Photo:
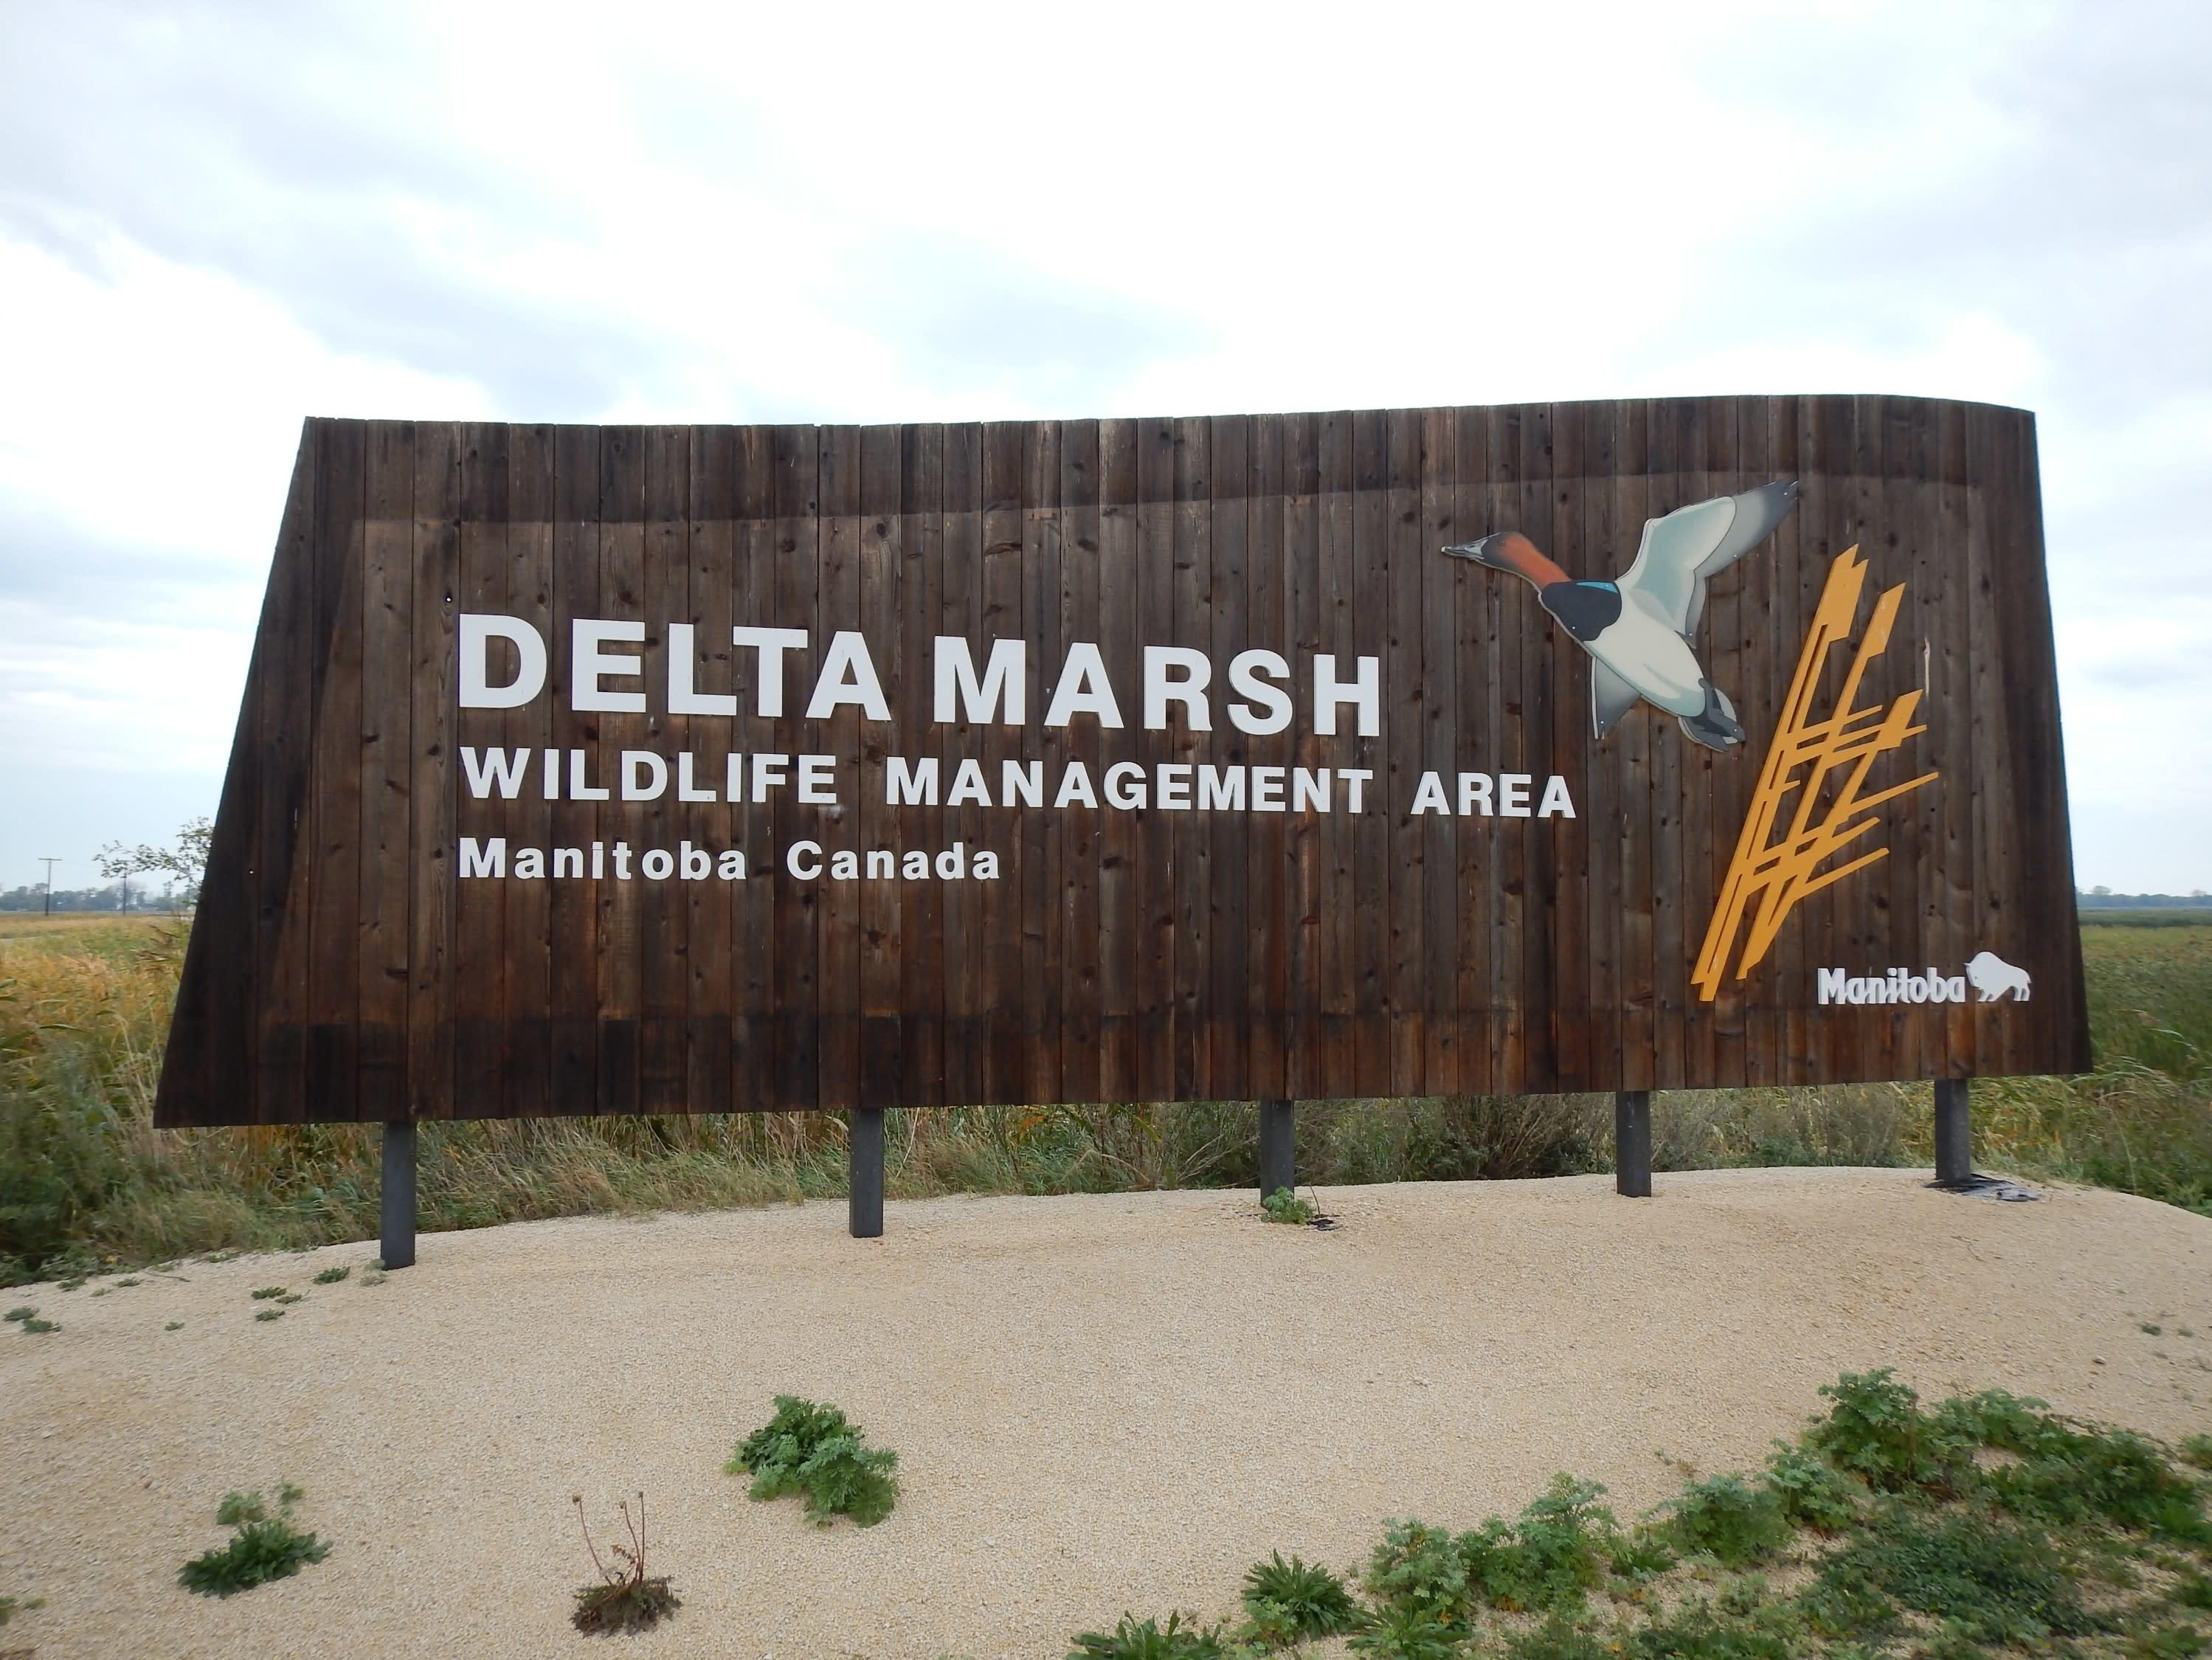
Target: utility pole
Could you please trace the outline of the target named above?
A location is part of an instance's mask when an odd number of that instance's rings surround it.
[[[52,857],[42,857],[40,861],[46,866],[46,879],[45,885],[45,915],[50,917],[52,913],[53,889],[53,867],[62,860]]]

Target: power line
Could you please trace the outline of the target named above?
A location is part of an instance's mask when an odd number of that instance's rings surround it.
[[[51,916],[52,906],[53,887],[53,866],[63,860],[57,857],[42,857],[40,861],[46,866],[46,878],[45,885],[45,915]]]

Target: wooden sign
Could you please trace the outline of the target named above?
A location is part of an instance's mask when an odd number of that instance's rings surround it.
[[[286,508],[158,1098],[161,1125],[1158,1099],[1316,1098],[1711,1086],[2080,1071],[2089,1063],[2031,417],[2009,410],[1908,398],[1783,397],[1215,418],[848,428],[583,428],[308,422]]]

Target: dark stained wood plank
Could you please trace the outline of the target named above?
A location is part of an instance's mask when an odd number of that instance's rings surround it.
[[[1395,1096],[1431,1093],[1427,1081],[1425,911],[1428,847],[1425,820],[1410,813],[1419,780],[1427,765],[1427,684],[1421,496],[1423,426],[1418,411],[1394,411],[1385,417],[1382,515],[1382,581],[1377,591],[1384,601],[1381,683],[1383,735],[1380,763],[1368,787],[1368,811],[1380,822],[1388,838],[1384,1004],[1388,1016],[1387,1090]]]
[[[461,434],[449,423],[421,423],[415,430],[410,706],[410,864],[413,876],[410,949],[408,1090],[410,1116],[449,1116],[456,1110],[453,988],[457,773],[453,751],[456,633],[461,493]]]
[[[1241,943],[1246,976],[1243,986],[1231,988],[1213,1012],[1218,1029],[1243,1052],[1243,1091],[1259,1099],[1291,1098],[1285,1056],[1292,1039],[1289,994],[1291,939],[1296,927],[1293,855],[1287,834],[1287,814],[1250,812],[1247,770],[1248,810],[1221,827],[1231,832],[1222,859],[1241,859]],[[1295,593],[1299,575],[1285,564],[1285,417],[1261,415],[1245,423],[1245,489],[1241,500],[1231,498],[1227,512],[1242,516],[1242,633],[1231,632],[1222,648],[1273,651],[1297,672]],[[1290,765],[1295,756],[1292,722],[1274,733],[1235,733],[1229,763]],[[1224,441],[1216,439],[1217,490],[1222,489]],[[1216,550],[1229,546],[1230,527],[1217,528]],[[1222,941],[1229,924],[1217,922],[1216,940]]]
[[[911,759],[935,755],[942,746],[933,716],[934,642],[943,621],[945,583],[944,534],[945,429],[939,424],[901,428],[897,599],[902,700],[892,699],[900,751]],[[945,1105],[945,989],[948,956],[945,886],[935,881],[902,881],[897,887],[902,1097],[908,1104]],[[909,804],[896,810],[892,828],[900,849],[934,854],[942,816],[934,809]]]
[[[645,476],[639,611],[647,629],[641,654],[646,712],[637,723],[641,750],[662,757],[671,775],[651,798],[633,804],[625,817],[637,860],[657,850],[672,855],[679,851],[681,815],[672,753],[684,746],[684,726],[668,709],[670,623],[696,622],[690,595],[690,441],[684,429],[654,425],[642,429]],[[641,1110],[661,1113],[687,1110],[690,909],[682,877],[654,879],[634,864],[638,943],[639,1085]]]
[[[307,739],[313,755],[308,818],[313,869],[308,929],[307,1044],[305,1106],[313,1118],[345,1122],[358,1117],[359,952],[355,923],[359,902],[362,795],[359,740],[362,690],[362,558],[367,483],[366,429],[357,422],[332,422],[325,429],[322,480],[317,492],[316,654],[313,717]]]
[[[1603,764],[1617,794],[1608,810],[1620,841],[1614,868],[1621,890],[1617,917],[1614,1000],[1619,1018],[1619,1088],[1641,1091],[1656,1087],[1657,1064],[1657,988],[1661,972],[1687,974],[1687,964],[1659,964],[1655,957],[1655,792],[1654,750],[1666,737],[1656,712],[1647,705],[1632,709],[1623,717],[1611,741],[1620,747]],[[1613,417],[1619,475],[1608,490],[1618,544],[1624,555],[1641,544],[1644,524],[1655,511],[1650,470],[1651,429],[1647,407],[1641,400],[1619,403]]]
[[[704,696],[740,696],[732,637],[739,581],[738,430],[728,427],[697,427],[688,430],[686,526],[689,622],[693,629],[691,689]],[[742,1005],[737,970],[738,891],[754,880],[689,879],[679,872],[686,932],[683,1104],[687,1111],[726,1113],[737,1104],[734,1068]],[[707,801],[680,800],[682,776],[671,782],[678,838],[715,859],[732,847],[758,856],[739,830],[744,809],[726,800],[729,753],[735,750],[736,716],[671,713],[670,725],[674,751],[695,757],[691,792],[712,796]]]
[[[1026,1095],[1027,1061],[1023,1032],[1024,959],[1021,907],[1026,858],[994,808],[967,807],[963,813],[963,840],[971,847],[997,843],[1003,855],[1000,879],[976,884],[984,973],[985,1049],[981,1100],[993,1103],[1019,1103]],[[981,461],[981,609],[970,648],[980,669],[994,639],[1020,637],[1024,619],[1022,503],[1024,423],[1000,421],[982,428]],[[995,800],[998,781],[1007,761],[1019,758],[1021,739],[1001,721],[984,723],[967,754],[978,756]]]
[[[829,426],[818,429],[819,558],[815,612],[813,672],[821,673],[836,632],[861,629],[861,435],[858,427]],[[860,1099],[859,1040],[862,882],[828,879],[817,882],[819,982],[817,992],[818,1046],[817,1103],[842,1105]],[[852,769],[847,758],[859,751],[863,714],[850,703],[842,703],[826,721],[808,718],[800,727],[801,751],[835,757],[839,764],[836,793],[842,816],[833,819],[822,806],[799,803],[798,824],[829,853],[866,850],[855,832]],[[811,701],[813,678],[798,696]],[[793,757],[794,800],[798,761]]]
[[[1102,864],[1106,855],[1102,833],[1103,816],[1096,808],[1075,805],[1050,812],[1057,824],[1058,895],[1055,909],[1060,934],[1060,1092],[1066,1100],[1094,1101],[1103,1098],[1102,1043],[1103,927],[1101,911]],[[1032,664],[1032,699],[1048,700],[1060,658],[1072,642],[1094,639],[1102,612],[1101,422],[1073,421],[1061,424],[1059,446],[1060,557],[1052,648],[1037,654]],[[1092,722],[1060,732],[1043,731],[1036,753],[1043,757],[1046,800],[1055,798],[1066,763],[1080,763],[1094,781],[1098,771],[1099,735]]]
[[[463,1116],[508,1116],[507,903],[526,885],[518,879],[471,879],[453,883],[450,919],[450,986],[447,1003],[453,1023],[454,1111]],[[501,423],[468,423],[456,429],[459,486],[455,612],[510,616],[508,534],[511,522],[507,428]],[[479,799],[466,783],[465,769],[449,759],[446,771],[453,781],[453,819],[456,836],[516,842],[515,803],[493,791]],[[505,746],[507,716],[501,710],[454,708],[449,745],[482,757]]]
[[[1021,1014],[1020,1041],[1026,1054],[1018,1084],[1021,1099],[1034,1102],[1061,1099],[1062,1008],[1066,993],[1062,937],[1060,827],[1048,810],[1005,807],[1003,762],[988,780],[994,800],[1002,804],[990,814],[991,839],[1018,847],[1018,888],[1009,891],[1018,901],[1021,967],[1017,1006]],[[1064,547],[1060,504],[1061,429],[1057,422],[1025,423],[1021,432],[1018,526],[1022,579],[1018,623],[1032,665],[1056,663],[1065,654],[1060,634]],[[1041,725],[1025,723],[1011,742],[1007,757],[1019,764],[1037,761],[1056,783],[1055,761],[1064,749]],[[1031,667],[1036,683],[1049,672]]]
[[[1497,574],[1458,559],[1446,560],[1437,554],[1438,569],[1449,604],[1455,678],[1451,697],[1451,747],[1438,757],[1449,764],[1445,787],[1454,811],[1450,872],[1455,914],[1453,1003],[1456,1012],[1457,1057],[1456,1091],[1471,1096],[1492,1093],[1498,1073],[1498,1013],[1492,976],[1498,893],[1495,818],[1473,812],[1460,816],[1459,775],[1495,771],[1499,719],[1497,704],[1498,682]],[[1496,528],[1489,492],[1492,410],[1469,406],[1455,411],[1453,526],[1438,546],[1472,541]]]
[[[1138,1056],[1142,1039],[1139,985],[1147,921],[1139,891],[1140,826],[1134,814],[1102,810],[1095,815],[1099,855],[1097,904],[1100,933],[1099,1100],[1115,1102],[1138,1099],[1141,1087]],[[1099,541],[1097,643],[1110,672],[1126,675],[1139,655],[1141,516],[1138,503],[1144,425],[1130,419],[1100,423]],[[1099,788],[1106,767],[1126,753],[1125,733],[1102,732],[1093,721],[1070,729],[1070,753],[1085,763],[1091,786]],[[1044,672],[1056,681],[1060,665],[1050,665]]]
[[[1352,1096],[1362,1089],[1357,1037],[1364,941],[1357,932],[1358,906],[1344,903],[1345,897],[1360,891],[1355,817],[1346,812],[1292,814],[1294,833],[1312,835],[1317,845],[1317,888],[1313,903],[1319,913],[1316,988],[1318,1095],[1331,1098]],[[1354,418],[1349,412],[1319,416],[1316,434],[1316,543],[1320,578],[1316,645],[1336,658],[1339,678],[1354,671],[1351,659],[1358,648],[1354,609],[1358,575],[1354,526],[1357,470]],[[1346,753],[1358,754],[1341,735],[1350,728],[1340,721],[1336,739],[1310,736],[1301,745],[1301,762],[1317,769]],[[1317,669],[1307,665],[1301,674],[1302,687],[1311,698]],[[1310,719],[1303,729],[1311,734],[1316,723]]]
[[[758,654],[732,644],[729,682],[738,702],[726,750],[738,757],[738,800],[731,804],[732,836],[746,857],[746,878],[732,884],[735,1014],[730,1031],[732,1104],[740,1111],[769,1110],[779,1104],[777,1010],[784,991],[777,964],[782,913],[775,808],[754,798],[750,775],[757,755],[775,751],[778,722],[760,714]],[[786,522],[779,519],[778,428],[751,424],[733,432],[734,559],[731,607],[732,627],[792,626],[778,608]],[[726,795],[732,793],[726,757],[721,770]]]
[[[1206,854],[1200,902],[1205,910],[1202,999],[1193,1009],[1198,1039],[1194,1088],[1205,1098],[1251,1099],[1251,1040],[1255,1025],[1266,1025],[1266,1008],[1252,1009],[1255,975],[1249,855],[1252,814],[1204,809],[1194,771],[1190,838]],[[1204,631],[1195,642],[1211,662],[1210,731],[1190,746],[1200,765],[1247,766],[1251,739],[1231,721],[1228,709],[1241,700],[1230,683],[1230,665],[1253,640],[1249,581],[1253,421],[1228,416],[1206,423],[1206,584],[1205,608],[1194,620]]]
[[[1292,818],[1286,813],[1266,815],[1280,824],[1289,859],[1284,996],[1285,1052],[1283,1098],[1314,1098],[1328,1093],[1322,989],[1342,906],[1333,902],[1327,820],[1310,814]],[[1281,506],[1282,564],[1285,574],[1285,655],[1291,665],[1294,718],[1274,753],[1255,763],[1294,765],[1318,752],[1319,740],[1310,738],[1311,721],[1294,714],[1301,689],[1310,690],[1312,659],[1321,648],[1328,594],[1337,581],[1322,554],[1321,422],[1313,415],[1291,415],[1282,418],[1284,496]]]
[[[767,723],[765,754],[781,757],[785,786],[766,790],[769,845],[776,865],[766,876],[776,887],[774,938],[775,1000],[773,1102],[779,1110],[809,1110],[821,1105],[819,1028],[823,964],[818,928],[819,884],[787,877],[781,863],[795,842],[821,838],[818,809],[799,804],[795,782],[796,756],[812,748],[803,718],[825,645],[817,618],[821,531],[817,434],[811,426],[778,426],[772,431],[773,581],[765,593],[771,607],[760,626],[800,627],[814,622],[812,649],[787,652],[779,680],[781,714]]]
[[[905,569],[902,429],[873,425],[860,430],[858,533],[859,625],[873,659],[891,721],[858,720],[857,749],[836,749],[842,770],[846,757],[858,753],[858,769],[844,771],[841,791],[848,803],[845,824],[858,826],[854,842],[864,854],[880,850],[902,851],[896,812],[888,804],[884,781],[888,756],[896,751],[899,716],[926,693],[920,677],[909,672],[900,629],[908,602],[900,586]],[[902,882],[896,876],[888,880],[867,879],[854,888],[859,910],[858,1100],[868,1108],[905,1105],[902,959],[908,948],[903,935]]]
[[[561,1116],[586,1116],[599,1110],[599,879],[592,874],[591,848],[600,835],[598,806],[574,791],[574,757],[583,754],[587,767],[599,759],[599,716],[574,708],[574,666],[569,642],[557,629],[549,642],[550,745],[555,751],[557,798],[550,804],[550,847],[574,850],[582,876],[548,880],[547,914],[550,958],[548,997],[551,1058],[551,1111]],[[603,435],[599,428],[565,426],[555,429],[552,542],[552,612],[556,618],[602,617],[600,522]]]
[[[971,1104],[985,1101],[987,1029],[991,994],[981,890],[987,885],[958,882],[947,885],[943,897],[947,958],[945,972],[945,1092],[948,1103]],[[972,656],[984,635],[982,478],[983,429],[973,423],[945,428],[942,465],[942,632],[969,642]],[[935,752],[950,761],[981,753],[981,727],[965,720],[938,727]],[[974,807],[948,809],[934,821],[938,835],[972,841],[982,820]]]
[[[1382,734],[1362,736],[1352,706],[1340,707],[1336,740],[1330,751],[1340,770],[1349,762],[1367,773],[1362,812],[1352,813],[1347,800],[1332,800],[1332,817],[1341,815],[1351,830],[1352,889],[1372,898],[1352,917],[1354,1091],[1364,1096],[1390,1093],[1392,941],[1390,906],[1391,808],[1387,797],[1387,739]],[[1353,677],[1364,656],[1388,659],[1390,617],[1388,572],[1390,550],[1389,412],[1377,410],[1353,414],[1350,637],[1335,636],[1340,681]]]
[[[622,800],[617,769],[622,751],[646,747],[649,713],[605,711],[598,713],[589,731],[597,741],[587,752],[587,763],[596,761],[596,786],[611,793],[598,806],[599,836],[606,843],[606,876],[597,884],[598,1014],[597,1110],[606,1114],[643,1111],[644,1020],[642,901],[635,862],[641,846],[635,806]],[[646,577],[648,429],[640,427],[601,428],[599,529],[599,615],[611,620],[643,620],[648,612]],[[650,682],[610,677],[610,690],[638,691]],[[631,860],[627,880],[618,874],[623,857]]]
[[[361,594],[362,696],[356,731],[360,778],[360,859],[356,885],[356,946],[359,1023],[356,1037],[358,1116],[372,1123],[406,1117],[410,990],[411,719],[415,432],[411,424],[379,423],[368,428]]]
[[[1173,842],[1169,818],[1148,798],[1143,808],[1128,810],[1138,829],[1135,882],[1140,909],[1133,989],[1138,1031],[1137,1098],[1146,1101],[1171,1100],[1175,1091],[1176,933]],[[1142,684],[1142,646],[1170,642],[1174,630],[1177,433],[1173,422],[1147,420],[1139,429],[1138,458],[1138,525],[1133,583],[1137,593],[1137,630],[1127,660],[1107,660],[1109,675],[1124,699],[1136,696]],[[1121,708],[1123,727],[1109,734],[1109,769],[1144,752],[1141,704]]]
[[[1165,1099],[1203,1098],[1207,1093],[1201,1077],[1206,1046],[1204,1001],[1211,942],[1207,897],[1212,884],[1212,850],[1190,810],[1164,807],[1156,773],[1149,812],[1167,853],[1171,883],[1172,988],[1170,1083]],[[1210,425],[1201,417],[1175,422],[1173,544],[1167,629],[1146,642],[1174,645],[1203,653],[1208,645],[1207,618],[1212,602]],[[1166,733],[1152,738],[1157,752],[1194,780],[1201,743],[1180,708],[1170,706]]]

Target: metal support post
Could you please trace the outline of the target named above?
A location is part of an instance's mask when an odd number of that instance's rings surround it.
[[[1291,1100],[1264,1100],[1259,1103],[1258,1186],[1262,1199],[1282,1189],[1296,1189],[1295,1153],[1296,1103]]]
[[[1626,1091],[1614,1093],[1614,1119],[1617,1193],[1625,1196],[1651,1197],[1650,1092],[1647,1091]]]
[[[856,1238],[880,1237],[884,1230],[884,1112],[883,1109],[854,1109],[848,1114],[848,1220],[850,1235]]]
[[[1936,1079],[1934,1084],[1934,1138],[1936,1155],[1936,1179],[1938,1183],[1964,1183],[1973,1174],[1968,1079]]]
[[[389,1121],[383,1127],[380,1174],[380,1257],[386,1270],[414,1266],[416,1256],[416,1125],[411,1121]]]

